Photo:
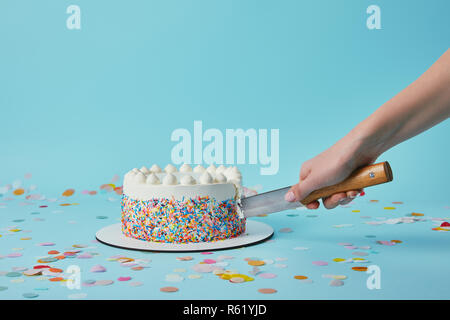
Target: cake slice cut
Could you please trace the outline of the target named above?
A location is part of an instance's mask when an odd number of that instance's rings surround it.
[[[236,237],[245,232],[245,218],[240,211],[237,202],[240,198],[242,187],[242,175],[236,167],[215,166],[211,164],[207,169],[199,165],[193,169],[189,164],[183,164],[178,170],[174,165],[170,164],[163,169],[156,165],[139,169],[133,169],[125,175],[123,183],[123,191],[121,207],[122,211],[122,231],[125,236],[146,241],[168,243],[193,243],[218,241]]]

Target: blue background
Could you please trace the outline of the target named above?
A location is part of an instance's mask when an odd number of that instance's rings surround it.
[[[417,78],[448,49],[450,36],[450,1],[363,0],[279,1],[256,0],[236,1],[197,0],[135,1],[19,1],[5,0],[0,3],[0,169],[0,187],[31,171],[43,194],[59,194],[67,187],[92,189],[107,181],[114,174],[122,175],[131,168],[156,163],[162,166],[171,161],[170,152],[175,143],[170,141],[171,132],[179,127],[193,131],[193,120],[202,120],[204,128],[280,129],[280,169],[276,176],[260,176],[258,164],[240,166],[247,187],[259,184],[266,190],[295,183],[301,163],[329,147],[358,123]],[[389,202],[397,200],[414,202],[413,210],[427,210],[448,205],[449,145],[450,125],[447,121],[387,152],[378,160],[389,160],[394,172],[395,182],[366,190],[368,196]],[[68,30],[66,9],[71,3],[81,7],[81,30]],[[381,7],[381,30],[368,30],[366,9],[371,3]],[[102,204],[93,204],[88,211],[102,211]],[[278,226],[280,216],[269,217],[272,224]],[[112,210],[119,214],[117,202]]]

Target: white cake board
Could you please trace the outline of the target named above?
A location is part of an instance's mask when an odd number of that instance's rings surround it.
[[[101,229],[96,233],[96,237],[99,242],[112,246],[125,249],[145,251],[178,252],[182,252],[205,251],[227,249],[240,247],[259,243],[271,237],[274,232],[273,228],[266,224],[258,221],[247,220],[245,233],[237,237],[216,242],[202,243],[189,243],[185,244],[175,243],[166,243],[150,242],[126,237],[122,232],[121,227],[121,223],[110,225]]]

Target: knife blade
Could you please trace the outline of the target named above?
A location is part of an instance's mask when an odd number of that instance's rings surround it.
[[[337,184],[329,186],[316,190],[311,193],[304,199],[300,202],[287,202],[284,197],[291,187],[286,187],[247,197],[241,198],[238,204],[244,216],[249,217],[283,211],[300,207],[314,201],[331,195],[336,193],[362,189],[367,187],[389,182],[393,180],[393,176],[391,168],[387,161],[363,167],[356,170],[345,180]]]

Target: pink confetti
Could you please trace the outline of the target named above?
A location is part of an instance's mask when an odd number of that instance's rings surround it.
[[[7,255],[7,257],[12,258],[21,257],[22,255],[22,254],[18,252],[13,252],[15,253],[11,253]]]
[[[260,273],[262,274],[258,274],[258,276],[265,279],[269,279],[276,278],[277,276],[276,274],[272,273]]]
[[[121,281],[128,281],[132,279],[131,277],[127,276],[123,277],[120,277],[116,280]]]
[[[318,266],[326,266],[329,264],[325,261],[313,261],[312,264]]]
[[[203,262],[207,264],[212,264],[216,263],[216,260],[210,259],[204,259],[204,261]]]
[[[41,246],[54,246],[55,244],[56,243],[47,242],[45,242],[43,243],[38,244]]]
[[[100,265],[96,265],[92,267],[90,271],[93,272],[105,272],[106,270],[106,268]]]

